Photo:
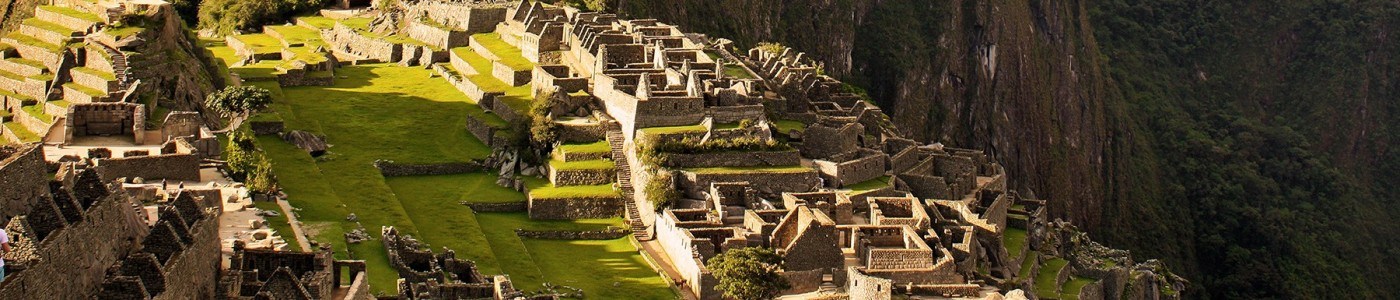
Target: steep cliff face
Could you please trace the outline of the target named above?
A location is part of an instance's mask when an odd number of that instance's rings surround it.
[[[1400,151],[1396,151],[1400,84],[1400,41],[1393,32],[1400,20],[1400,2],[1377,0],[1306,0],[1272,4],[1199,1],[1132,0],[1076,1],[768,0],[609,1],[610,9],[631,17],[648,17],[738,42],[742,48],[763,41],[779,42],[808,53],[826,64],[826,73],[865,88],[906,133],[921,140],[987,150],[1011,171],[1013,187],[1050,202],[1052,215],[1069,219],[1114,247],[1128,248],[1145,257],[1162,259],[1203,288],[1191,293],[1212,298],[1322,298],[1374,296],[1399,277],[1385,266],[1400,263],[1400,221],[1400,194],[1389,187],[1400,181]]]
[[[866,88],[874,101],[885,107],[908,136],[926,141],[987,150],[998,157],[1016,177],[1015,187],[1054,201],[1053,213],[1093,228],[1106,193],[1105,159],[1110,130],[1104,121],[1114,113],[1103,103],[1104,83],[1096,45],[1081,3],[1038,1],[1022,2],[887,0],[843,0],[827,1],[737,0],[713,1],[689,0],[681,1],[624,1],[616,4],[618,11],[638,17],[651,17],[747,45],[765,41],[777,41],[811,54],[826,65],[827,73]]]
[[[141,42],[134,45],[135,54],[130,56],[130,64],[136,78],[141,80],[142,84],[138,92],[142,97],[155,97],[162,107],[173,110],[196,111],[204,112],[205,108],[203,104],[205,96],[224,84],[223,77],[215,75],[212,70],[218,69],[207,65],[205,50],[194,43],[195,39],[171,6],[165,6],[150,17],[152,21],[145,32],[141,34]],[[205,122],[215,122],[216,118],[208,118]]]

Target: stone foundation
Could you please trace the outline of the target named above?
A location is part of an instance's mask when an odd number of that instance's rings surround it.
[[[550,199],[537,199],[532,197],[529,201],[529,215],[530,219],[553,220],[584,219],[597,218],[608,218],[617,217],[623,214],[624,208],[621,197],[603,197],[599,198],[589,197]]]

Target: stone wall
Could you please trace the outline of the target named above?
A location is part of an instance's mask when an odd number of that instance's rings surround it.
[[[583,143],[601,140],[605,138],[607,127],[601,123],[575,123],[567,122],[565,123],[558,123],[558,138],[561,142],[570,143]]]
[[[6,145],[0,146],[0,169],[0,187],[0,216],[1,220],[8,220],[14,216],[27,214],[36,199],[48,195],[47,170],[43,149],[37,144],[27,144],[25,145]]]
[[[250,125],[255,135],[276,135],[282,133],[285,129],[285,124],[281,121],[252,121]]]
[[[219,275],[221,252],[221,243],[218,236],[218,212],[205,212],[205,216],[199,221],[190,226],[189,231],[192,238],[184,250],[178,256],[167,261],[162,269],[167,275],[165,279],[165,291],[154,298],[175,300],[180,299],[211,299],[214,295],[214,291]]]
[[[466,130],[480,141],[489,146],[495,145],[494,143],[496,135],[499,129],[489,124],[484,120],[480,120],[485,116],[480,116],[468,114],[466,122]]]
[[[529,200],[529,215],[530,219],[554,220],[601,218],[608,218],[617,217],[623,214],[624,207],[620,196],[604,197],[584,197],[549,199],[540,199],[532,196]]]
[[[379,39],[372,38],[362,34],[338,22],[331,30],[322,31],[322,37],[334,51],[338,51],[373,60],[384,62],[392,62],[399,61],[402,56],[402,46]]]
[[[454,31],[434,26],[438,24],[426,24],[423,20],[410,18],[406,30],[407,36],[418,41],[422,41],[441,49],[450,49],[467,45],[469,35],[465,32],[461,31]],[[429,20],[425,22],[434,22],[436,21]]]
[[[789,271],[781,272],[780,275],[788,281],[790,285],[789,289],[783,290],[781,294],[800,294],[815,291],[820,287],[823,282],[823,277],[827,270],[823,269],[813,269],[815,270],[797,271]]]
[[[629,230],[613,227],[609,227],[604,230],[589,230],[583,231],[561,230],[537,230],[515,229],[517,236],[525,238],[561,240],[609,240],[621,238],[631,234]]]
[[[372,163],[385,177],[406,176],[431,175],[441,175],[470,173],[483,170],[483,166],[477,162],[455,163],[421,164],[416,164],[396,163],[392,161],[382,160],[377,160]]]
[[[775,198],[783,192],[808,192],[815,188],[818,177],[816,170],[809,171],[788,173],[751,173],[741,172],[725,174],[701,173],[681,171],[680,184],[683,192],[691,198],[702,199],[701,192],[708,189],[711,183],[720,182],[736,182],[747,181],[752,183],[755,190],[769,198]]]
[[[846,290],[851,299],[887,300],[891,298],[891,294],[893,286],[891,280],[868,275],[863,272],[856,267],[848,267],[846,273]]]
[[[492,76],[512,86],[518,86],[530,83],[532,76],[532,70],[516,70],[504,64],[500,60],[493,61]]]
[[[598,185],[611,183],[616,180],[616,170],[610,169],[559,170],[561,169],[551,167],[549,177],[550,181],[556,186]]]
[[[528,209],[528,201],[516,201],[514,202],[506,202],[492,203],[488,202],[476,203],[466,203],[465,205],[469,207],[476,212],[526,212]]]
[[[739,152],[726,152],[695,154],[688,154],[668,153],[664,155],[666,160],[661,164],[668,167],[681,168],[718,167],[742,167],[765,166],[789,166],[801,164],[801,158],[797,150],[785,151]]]
[[[889,157],[881,152],[876,154],[844,162],[834,162],[822,160],[813,161],[820,171],[828,186],[839,188],[848,185],[856,184],[886,175],[886,163]]]
[[[16,248],[32,248],[37,260],[16,259],[23,252],[15,251],[5,253],[6,259],[26,265],[25,270],[8,274],[0,288],[0,294],[20,298],[41,296],[51,299],[89,299],[97,292],[105,276],[107,268],[126,256],[147,231],[143,216],[138,216],[131,202],[118,190],[108,190],[109,194],[104,195],[83,212],[83,219],[51,234],[40,242],[35,238],[25,217],[12,218],[5,230],[11,234]]]
[[[110,181],[120,177],[135,178],[139,177],[148,180],[162,179],[190,181],[200,181],[200,165],[201,160],[197,155],[186,153],[169,154],[135,157],[114,158],[100,159],[96,161],[96,166],[100,171],[104,181]]]
[[[69,109],[66,127],[69,140],[75,137],[93,135],[134,135],[136,144],[144,143],[145,111],[144,105],[132,103],[89,103],[87,104],[73,104]]]
[[[486,108],[490,108],[490,104],[493,103],[495,98],[505,94],[501,92],[489,92],[481,88],[475,83],[468,79],[462,74],[455,73],[443,66],[439,65],[432,66],[438,73],[441,76],[448,80],[451,84],[470,98],[478,101],[478,104]]]
[[[429,18],[439,23],[470,34],[491,32],[497,24],[506,20],[506,7],[491,5],[481,5],[458,2],[439,2],[433,1],[418,5],[409,6],[410,15],[425,15]]]

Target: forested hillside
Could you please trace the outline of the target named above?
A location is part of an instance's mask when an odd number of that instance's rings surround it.
[[[1051,2],[860,0],[826,1],[805,0],[639,1],[577,1],[637,17],[652,17],[748,45],[763,41],[778,41],[812,54],[827,63],[827,73],[864,86],[907,132],[928,140],[993,152],[1016,175],[1014,186],[1051,201],[1056,214],[1076,221],[1112,246],[1131,249],[1140,257],[1161,258],[1194,282],[1191,296],[1206,298],[1386,298],[1400,278],[1390,266],[1400,264],[1400,193],[1392,189],[1400,180],[1400,126],[1399,107],[1400,3],[1378,0],[1309,0],[1280,3],[1246,3],[1211,1],[1128,0]]]

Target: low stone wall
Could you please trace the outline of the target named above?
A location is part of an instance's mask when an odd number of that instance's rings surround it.
[[[99,102],[104,102],[108,98],[106,94],[102,95],[89,95],[71,87],[68,85],[62,85],[64,100],[74,104],[81,104]]]
[[[807,192],[813,190],[815,184],[818,180],[818,176],[815,170],[803,172],[785,173],[750,173],[742,172],[717,174],[707,173],[697,173],[681,170],[680,185],[688,197],[699,199],[703,199],[703,192],[708,190],[711,183],[720,182],[737,182],[746,181],[751,183],[754,188],[766,197],[776,198],[783,192]]]
[[[980,295],[981,287],[976,284],[943,284],[941,285],[917,285],[907,286],[895,285],[894,288],[902,292],[907,291],[917,295],[935,295],[966,296],[970,297]],[[1081,298],[1084,299],[1099,299],[1097,298]]]
[[[493,62],[492,75],[496,78],[512,86],[518,86],[530,83],[532,75],[532,70],[515,70],[508,66],[498,60]]]
[[[90,21],[82,18],[71,16],[47,9],[41,7],[41,8],[35,10],[34,17],[40,20],[60,25],[66,28],[75,28],[85,32],[95,25],[97,22]]]
[[[281,121],[255,121],[250,123],[253,132],[257,135],[275,135],[279,134],[285,130],[285,123]]]
[[[468,114],[466,122],[466,130],[469,132],[480,141],[489,146],[492,145],[495,140],[498,130],[498,128],[493,127],[478,116]]]
[[[442,49],[449,49],[467,45],[469,36],[466,32],[449,30],[435,26],[437,24],[425,24],[423,20],[410,18],[406,31],[407,35],[411,38],[424,42]],[[426,22],[436,22],[430,20]]]
[[[478,101],[478,104],[486,108],[491,108],[489,103],[493,103],[495,98],[504,95],[504,93],[498,92],[489,92],[482,89],[468,78],[464,77],[467,74],[458,74],[440,65],[434,65],[434,69],[450,83],[460,91],[467,95],[468,97]]]
[[[120,177],[134,178],[138,177],[149,181],[159,179],[191,181],[200,181],[200,172],[199,168],[200,158],[193,154],[164,154],[160,155],[134,157],[101,159],[96,162],[104,181],[110,181]]]
[[[801,158],[798,150],[788,151],[767,151],[745,152],[727,152],[696,154],[683,154],[671,153],[665,154],[664,166],[679,168],[718,167],[740,167],[763,166],[786,166],[797,165],[801,163]]]
[[[886,163],[888,156],[882,153],[864,157],[853,160],[842,162],[835,162],[819,160],[814,162],[820,171],[828,186],[839,187],[855,184],[880,177],[886,175]]]
[[[606,134],[606,126],[601,123],[590,123],[586,124],[568,123],[556,123],[560,126],[557,127],[558,137],[561,142],[572,143],[579,143],[590,142],[604,139]]]
[[[513,202],[485,203],[466,203],[465,205],[469,207],[476,212],[524,212],[528,210],[529,203],[526,201],[517,201]]]
[[[22,95],[35,99],[45,99],[47,95],[45,91],[46,82],[26,77],[25,79],[18,80],[3,76],[0,76],[0,86],[2,86],[14,89],[16,93]]]
[[[565,152],[557,148],[553,153],[554,158],[567,162],[582,161],[604,159],[611,156],[611,152],[596,152],[592,153],[576,152]]]
[[[23,64],[8,60],[0,60],[0,71],[5,71],[22,76],[32,76],[41,74],[45,69],[40,66],[34,66],[26,64]]]
[[[119,83],[114,80],[107,80],[98,76],[97,74],[92,74],[85,72],[70,71],[69,73],[71,78],[75,83],[88,87],[95,88],[95,89],[110,93],[110,92],[120,90]]]
[[[454,163],[424,164],[403,164],[385,160],[377,160],[372,163],[385,177],[406,176],[433,175],[461,174],[481,171],[485,168],[478,162]]]
[[[617,217],[623,214],[624,207],[620,195],[611,197],[589,197],[546,199],[537,199],[532,197],[529,201],[529,215],[530,219],[557,220],[599,218],[608,218]]]
[[[62,52],[57,53],[44,48],[23,43],[10,37],[3,37],[0,41],[10,45],[18,51],[21,57],[37,61],[43,64],[51,70],[58,69],[57,68],[64,56]]]
[[[488,108],[492,110],[492,112],[496,114],[506,121],[512,123],[525,116],[527,112],[515,111],[517,110],[504,102],[506,101],[495,101],[493,96],[493,101],[490,101],[490,105]],[[485,105],[486,101],[481,103]]]
[[[616,172],[612,169],[580,170],[560,170],[556,168],[550,167],[550,171],[549,178],[555,186],[570,186],[607,184],[616,181]]]
[[[322,31],[322,37],[327,42],[331,49],[370,59],[387,62],[392,62],[399,61],[403,50],[400,45],[395,44],[379,39],[368,37],[359,33],[343,24],[337,23],[333,29]]]
[[[798,294],[816,291],[822,284],[825,269],[815,269],[804,271],[786,271],[779,274],[788,281],[790,285],[789,289],[782,291],[783,294]]]
[[[631,234],[629,230],[613,227],[609,227],[604,230],[579,231],[559,230],[537,230],[515,229],[516,235],[525,238],[557,240],[609,240],[621,238]]]

